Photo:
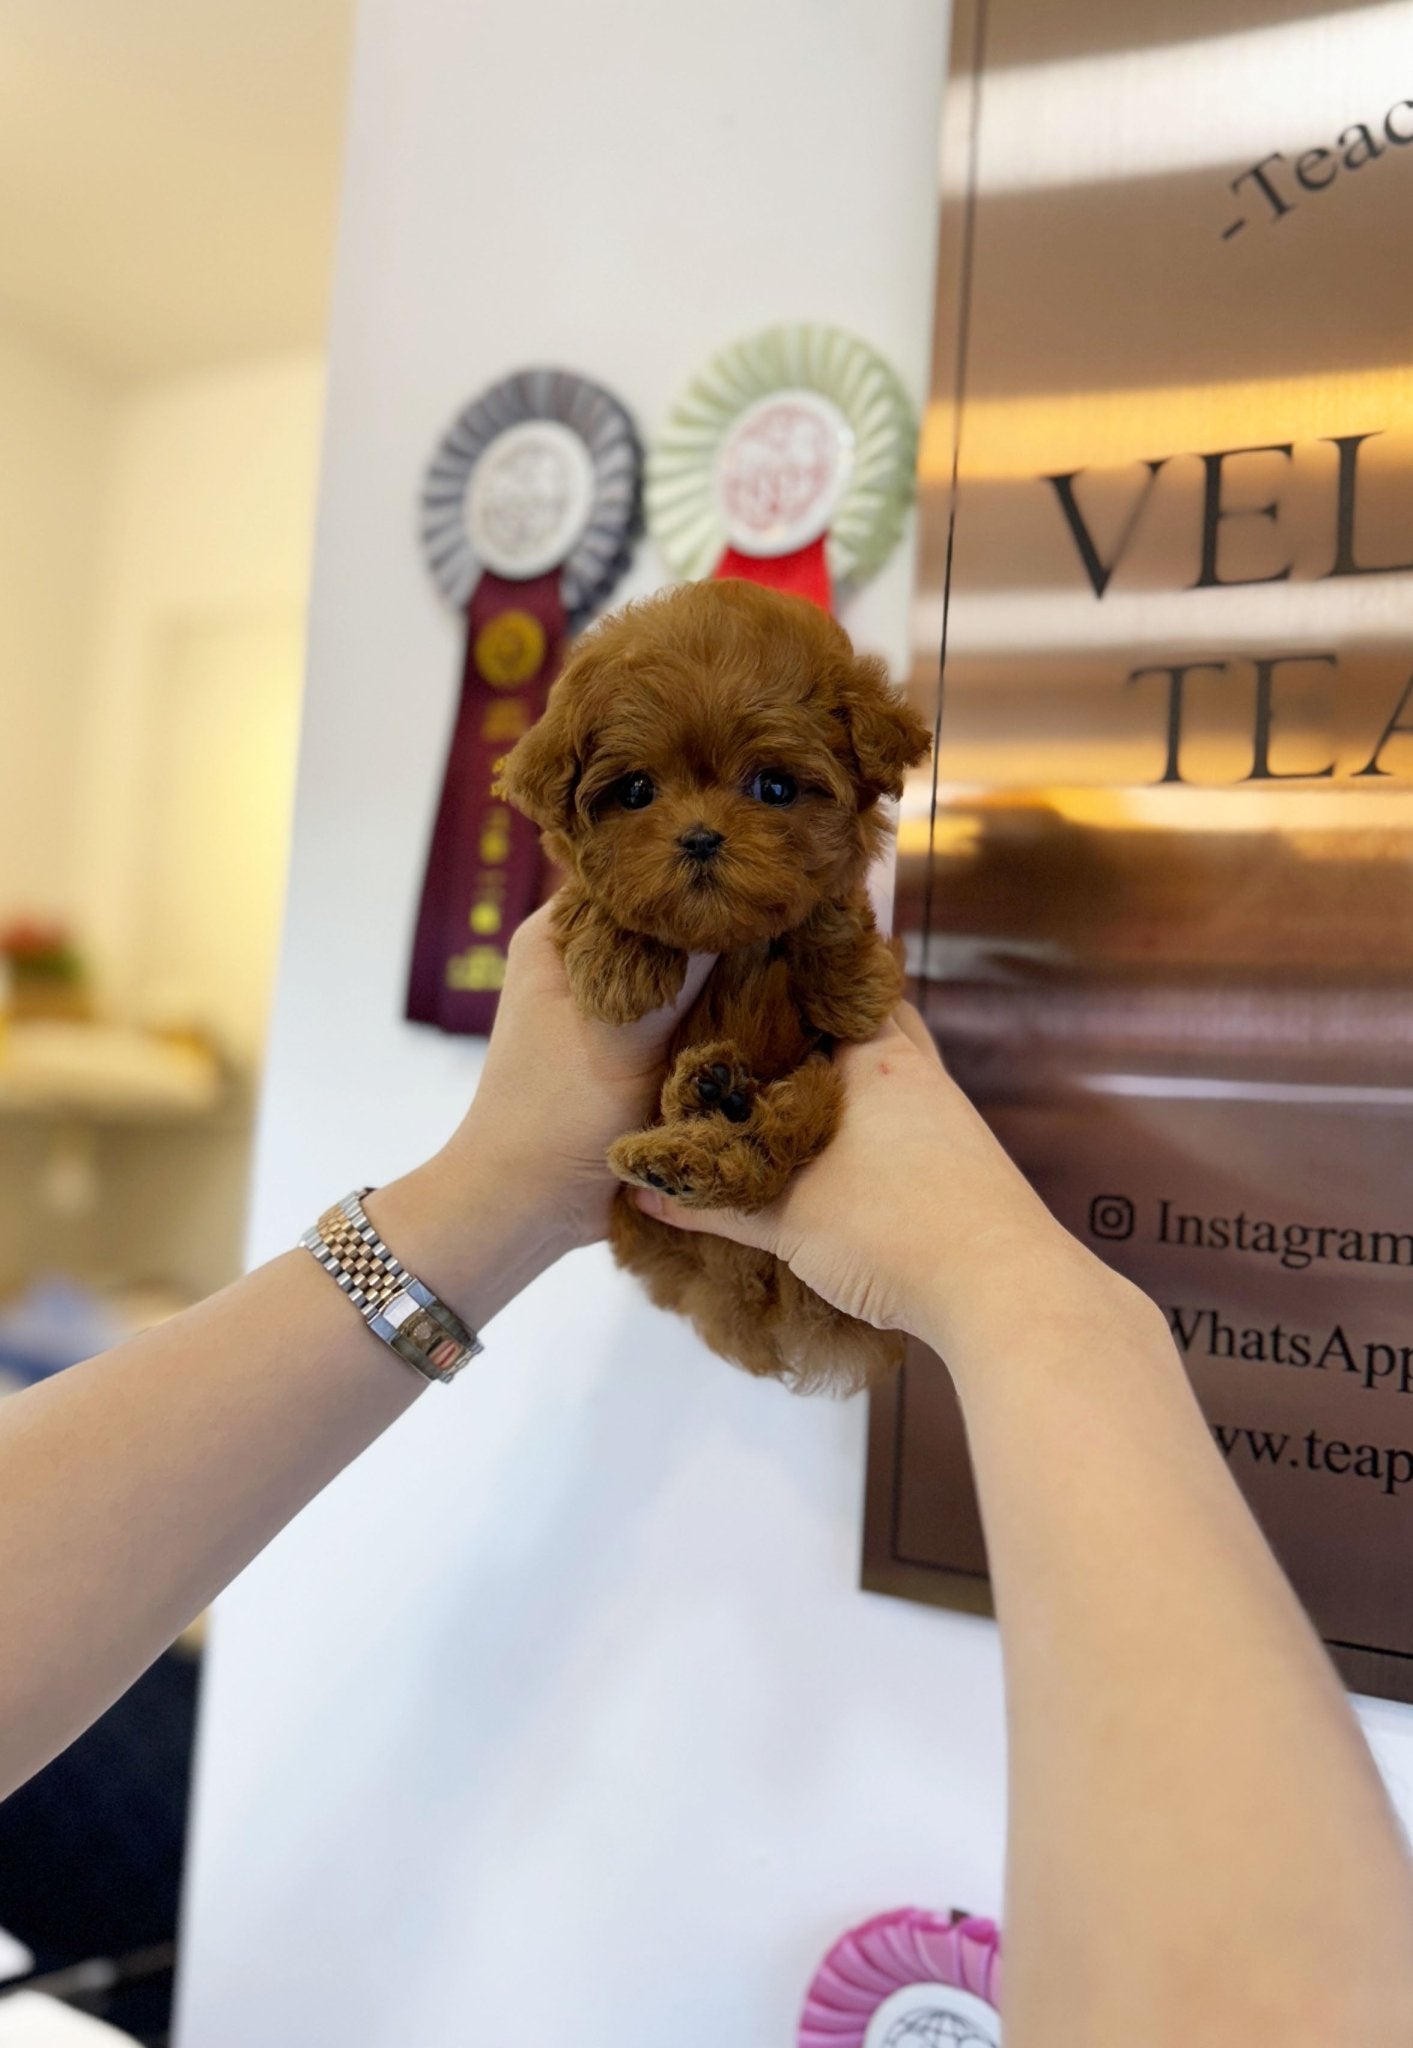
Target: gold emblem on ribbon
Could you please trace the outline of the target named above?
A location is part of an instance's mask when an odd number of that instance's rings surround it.
[[[544,628],[535,616],[523,610],[509,609],[495,615],[480,628],[474,644],[473,655],[478,673],[495,688],[513,688],[533,677],[540,669],[545,659],[546,639]]]
[[[493,945],[479,943],[448,959],[444,979],[449,989],[467,992],[496,992],[503,986],[506,970],[505,954]]]

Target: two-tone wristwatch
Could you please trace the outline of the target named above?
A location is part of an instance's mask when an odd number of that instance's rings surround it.
[[[367,1217],[361,1204],[370,1187],[352,1192],[325,1212],[299,1241],[327,1271],[363,1317],[371,1331],[426,1379],[449,1383],[484,1348],[477,1334],[392,1254]]]

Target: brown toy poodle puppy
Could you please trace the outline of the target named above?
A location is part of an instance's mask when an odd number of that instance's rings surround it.
[[[902,971],[875,925],[864,880],[886,832],[879,799],[900,794],[905,770],[926,757],[930,734],[888,684],[882,661],[856,655],[841,627],[811,604],[738,580],[684,585],[612,615],[582,639],[551,691],[545,716],[513,749],[502,769],[504,794],[543,829],[545,849],[570,875],[556,899],[554,927],[579,1006],[605,1021],[631,1021],[675,996],[691,951],[721,956],[699,999],[675,1032],[656,1121],[614,1144],[608,1162],[623,1182],[667,1190],[685,1205],[756,1210],[779,1196],[792,1173],[826,1146],[837,1124],[841,1088],[829,1054],[834,1042],[870,1039],[898,1001]],[[897,1361],[902,1340],[838,1313],[770,1255],[715,1237],[682,1233],[643,1215],[625,1193],[615,1207],[613,1249],[659,1304],[688,1314],[708,1345],[754,1374],[776,1376],[799,1388],[858,1389]]]

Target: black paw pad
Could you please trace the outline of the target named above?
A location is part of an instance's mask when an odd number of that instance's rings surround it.
[[[646,1170],[643,1177],[651,1187],[658,1189],[666,1189],[668,1183],[662,1176],[651,1170]]]
[[[751,1114],[751,1098],[745,1088],[734,1084],[732,1069],[722,1063],[715,1063],[708,1067],[701,1069],[696,1078],[696,1090],[699,1100],[704,1107],[718,1109],[732,1122],[744,1122]]]

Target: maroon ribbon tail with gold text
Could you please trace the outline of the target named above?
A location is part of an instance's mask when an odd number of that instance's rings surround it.
[[[504,978],[509,938],[540,898],[543,863],[537,828],[492,791],[496,767],[514,743],[541,716],[550,684],[562,661],[566,630],[559,568],[521,582],[484,571],[467,604],[466,652],[460,698],[428,859],[414,941],[405,1014],[409,1020],[436,1025],[450,1034],[488,1033]]]

